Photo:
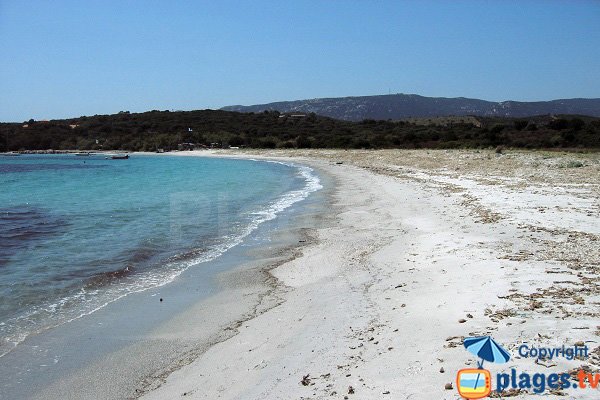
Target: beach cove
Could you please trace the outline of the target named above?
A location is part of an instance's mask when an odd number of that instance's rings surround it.
[[[126,342],[135,336],[135,343],[102,353],[89,365],[56,377],[25,398],[133,398],[156,399],[191,398],[205,399],[380,398],[459,399],[454,383],[458,369],[477,366],[477,360],[463,348],[462,341],[467,336],[491,335],[514,356],[508,365],[488,366],[494,374],[514,368],[531,372],[564,372],[583,367],[596,372],[599,365],[598,279],[599,189],[600,160],[596,154],[472,151],[352,151],[330,150],[240,151],[224,150],[175,153],[184,156],[266,159],[310,166],[317,171],[324,188],[309,197],[301,208],[266,223],[257,233],[259,246],[235,246],[211,265],[219,290],[197,299],[197,278],[190,270],[170,285],[124,298],[124,302],[91,315],[80,331],[72,326],[57,335],[82,340],[99,340],[91,333],[93,324],[119,323],[112,335]],[[515,358],[523,342],[541,348],[555,348],[583,343],[591,349],[588,359],[557,359],[543,367],[526,357]],[[597,398],[597,390],[562,391],[574,398]],[[520,389],[511,395],[528,396],[534,393]],[[135,319],[125,314],[135,309]],[[165,298],[157,308],[156,297]]]
[[[51,230],[45,260],[51,260],[55,241],[61,239],[69,229],[76,229],[68,238],[103,235],[104,226],[124,228],[111,233],[123,248],[108,249],[126,257],[109,258],[118,269],[107,263],[83,264],[83,254],[63,255],[63,270],[48,269],[49,261],[37,267],[32,256],[43,251],[41,237],[35,237],[38,248],[22,254],[31,258],[30,267],[21,271],[46,269],[58,277],[51,280],[42,275],[31,285],[42,294],[36,298],[29,295],[34,307],[24,308],[20,299],[7,300],[2,306],[21,307],[26,318],[3,320],[2,327],[5,353],[0,359],[1,379],[0,398],[131,398],[150,388],[158,378],[191,360],[212,344],[230,336],[238,322],[254,315],[262,297],[272,289],[271,278],[264,268],[294,257],[296,248],[311,240],[306,226],[314,226],[328,190],[319,190],[327,178],[321,179],[307,167],[263,161],[168,157],[139,154],[127,161],[106,161],[102,155],[80,158],[73,155],[18,157],[5,164],[6,171],[17,170],[17,179],[8,174],[3,177],[10,185],[25,185],[38,176],[23,177],[21,171],[43,174],[56,181],[55,187],[38,197],[23,191],[13,193],[6,204],[16,210],[22,198],[46,200],[47,208],[36,207],[66,220],[78,204],[75,216],[88,226],[70,217],[58,236]],[[105,186],[103,176],[115,180],[125,194],[133,189],[136,193],[108,204],[108,194],[104,193],[102,211],[93,203],[81,201]],[[79,174],[86,189],[79,198],[68,196],[64,208],[53,207],[52,198],[68,193],[61,183],[77,188],[73,173]],[[82,284],[73,279],[69,296],[51,291],[53,280],[67,282],[70,274],[88,272],[93,272]],[[154,246],[156,257],[147,261],[139,256],[149,245],[166,241],[167,247]],[[242,181],[255,183],[238,195],[225,192]],[[3,273],[16,275],[20,271],[10,258]],[[98,255],[103,247],[96,242],[92,248],[82,248],[80,253],[95,251]],[[161,173],[176,182],[169,187],[160,179]],[[22,218],[18,222],[31,232],[37,227],[24,225],[29,221]],[[229,168],[211,180],[210,172]],[[95,264],[106,269],[98,274],[92,268]],[[163,203],[162,216],[152,214]],[[104,219],[109,213],[118,216],[114,221]],[[58,262],[65,247],[57,247]],[[7,223],[12,223],[12,213],[6,212]],[[89,232],[100,222],[97,233]],[[142,231],[135,227],[149,223]],[[11,332],[23,332],[22,339]]]
[[[253,151],[241,157],[272,157],[310,164],[332,174],[336,183],[332,212],[335,218],[315,232],[315,242],[302,249],[302,255],[270,271],[279,283],[279,305],[240,325],[235,336],[210,348],[195,361],[168,376],[159,388],[142,397],[148,399],[190,398],[251,399],[330,398],[371,398],[458,399],[454,380],[459,369],[477,366],[477,360],[461,346],[466,336],[491,335],[514,355],[509,364],[489,367],[496,374],[514,368],[533,372],[599,371],[598,283],[599,187],[600,160],[596,154],[472,151],[365,151],[309,150],[303,151]],[[531,359],[518,357],[517,348],[525,342],[544,348],[583,343],[591,348],[589,359],[559,359],[541,366]],[[552,390],[549,395],[567,394],[573,398],[597,398],[597,390]],[[504,395],[532,396],[534,391],[515,389]]]

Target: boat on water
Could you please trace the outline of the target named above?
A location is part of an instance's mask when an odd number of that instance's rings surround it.
[[[15,152],[10,152],[8,153],[3,153],[0,155],[7,156],[19,156],[22,154]]]
[[[89,152],[83,152],[81,153],[77,153],[74,155],[79,156],[89,156],[92,154]]]
[[[128,159],[129,157],[129,155],[127,154],[123,155],[114,155],[110,156],[110,159]]]

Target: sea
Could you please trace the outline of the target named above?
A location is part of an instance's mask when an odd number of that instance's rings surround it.
[[[189,268],[200,268],[239,244],[262,224],[275,219],[283,212],[322,187],[318,175],[309,167],[283,162],[243,159],[134,154],[128,159],[111,159],[102,153],[85,156],[63,154],[59,155],[23,155],[16,157],[0,157],[0,357],[5,356],[31,336],[89,315],[128,295],[169,284]]]

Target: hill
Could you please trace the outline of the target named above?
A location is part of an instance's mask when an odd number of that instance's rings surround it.
[[[221,110],[243,112],[261,112],[266,110],[292,113],[297,112],[312,113],[337,119],[353,121],[359,121],[365,119],[374,119],[378,120],[449,116],[462,116],[471,115],[476,116],[525,117],[534,115],[555,114],[576,114],[600,117],[600,99],[568,99],[533,102],[519,102],[515,101],[495,102],[460,97],[456,98],[443,98],[427,97],[411,94],[394,94],[388,95],[315,99],[278,102],[266,104],[246,106],[236,105],[222,108]]]

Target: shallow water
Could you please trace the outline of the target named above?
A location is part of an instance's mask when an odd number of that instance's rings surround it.
[[[320,187],[318,179],[309,168],[278,163],[211,158],[155,156],[134,156],[127,160],[106,160],[104,156],[78,157],[71,155],[37,155],[0,158],[0,353],[5,354],[30,335],[90,313],[130,293],[141,291],[168,283],[188,268],[215,258],[238,243],[258,226]]]

